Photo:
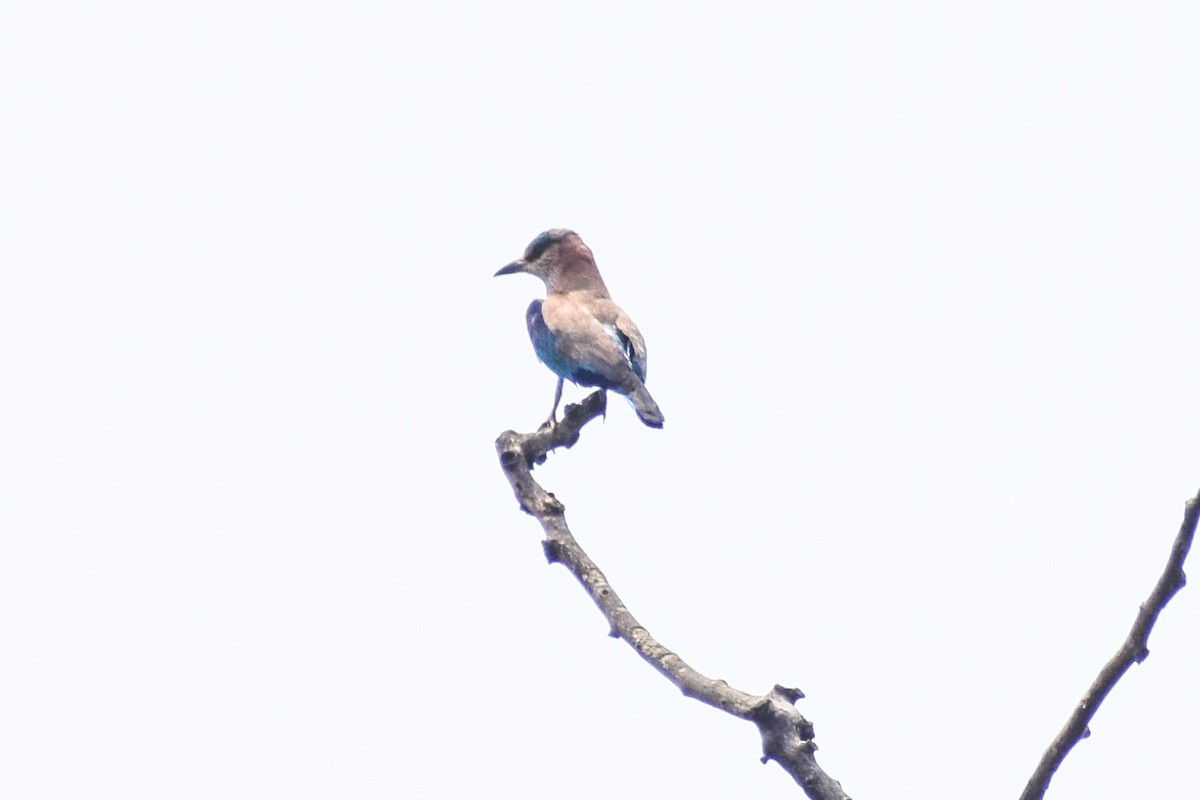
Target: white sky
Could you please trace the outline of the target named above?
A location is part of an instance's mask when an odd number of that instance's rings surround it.
[[[755,693],[778,682],[803,688],[824,766],[857,798],[1014,798],[1093,675],[1116,648],[1163,566],[1186,499],[1200,487],[1198,219],[1200,215],[1200,13],[1194,3],[929,3],[599,4],[137,3],[21,3],[0,8],[0,370],[0,796],[15,798],[800,797],[779,768],[761,765],[754,727],[686,700],[619,642],[564,570],[543,563],[536,523],[518,511],[491,449],[500,430],[533,428],[546,414],[555,379],[535,361],[522,321],[537,280],[490,277],[544,228],[572,226],[593,248],[613,294],[647,335],[650,387],[668,419],[664,431],[645,429],[622,402],[537,474],[565,503],[576,534],[645,625],[698,669]],[[1149,660],[1122,681],[1052,786],[1050,797],[1191,797],[1200,783],[1200,591],[1193,585],[1161,617]]]

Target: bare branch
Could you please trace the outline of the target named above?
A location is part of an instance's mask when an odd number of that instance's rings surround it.
[[[1187,502],[1180,530],[1175,538],[1167,565],[1147,600],[1141,606],[1130,631],[1117,653],[1106,663],[1073,712],[1065,725],[1046,751],[1021,796],[1021,800],[1042,800],[1052,777],[1074,745],[1090,735],[1089,722],[1110,691],[1133,663],[1141,663],[1149,655],[1148,638],[1159,614],[1171,599],[1187,583],[1183,566],[1193,540],[1200,517],[1200,492],[1196,497]]]
[[[759,728],[763,747],[762,763],[774,760],[790,774],[811,800],[850,800],[839,784],[816,764],[813,725],[798,712],[794,704],[804,693],[777,685],[764,695],[752,695],[730,687],[725,681],[710,678],[694,670],[681,658],[656,640],[626,607],[599,568],[580,547],[567,526],[564,505],[532,479],[532,465],[542,462],[552,449],[574,445],[584,424],[604,412],[604,391],[591,394],[581,405],[567,406],[562,423],[525,435],[506,430],[495,442],[501,463],[521,508],[539,521],[546,536],[542,546],[549,562],[563,564],[574,575],[608,621],[611,635],[624,641],[687,696],[753,723]]]

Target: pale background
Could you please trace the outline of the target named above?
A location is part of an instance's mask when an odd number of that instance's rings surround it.
[[[7,798],[800,797],[777,766],[761,766],[755,728],[685,699],[618,642],[564,570],[543,563],[536,523],[519,512],[492,452],[499,431],[535,427],[550,404],[554,377],[535,361],[521,321],[537,280],[490,277],[545,227],[572,226],[593,248],[614,296],[640,324],[650,347],[649,385],[668,419],[663,432],[643,428],[623,402],[537,474],[566,504],[573,529],[645,625],[700,670],[755,693],[778,682],[803,688],[824,766],[857,798],[1014,798],[1099,666],[1114,652],[1164,564],[1186,500],[1200,487],[1200,235],[1200,13],[1194,3],[782,3],[734,4],[13,3],[0,10],[0,370],[0,796]],[[1051,788],[1051,798],[1194,797],[1200,781],[1200,587],[1191,587],[1169,607],[1151,641],[1152,656],[1117,688]]]

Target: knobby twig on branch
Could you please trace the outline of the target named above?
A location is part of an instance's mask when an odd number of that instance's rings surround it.
[[[504,472],[512,486],[521,509],[537,519],[545,532],[543,547],[548,561],[561,563],[570,570],[609,622],[611,635],[628,643],[638,654],[688,696],[757,725],[763,742],[763,764],[773,759],[794,778],[811,800],[850,800],[837,781],[828,776],[816,762],[813,725],[798,712],[794,704],[804,693],[778,685],[764,695],[751,695],[698,672],[655,639],[633,616],[600,570],[579,545],[567,527],[564,505],[532,478],[533,465],[543,462],[550,450],[574,445],[583,426],[605,411],[605,393],[598,390],[578,405],[568,405],[561,423],[524,435],[508,430],[497,439],[496,446]]]
[[[1074,745],[1090,735],[1089,723],[1108,693],[1132,665],[1143,661],[1149,656],[1148,639],[1159,614],[1186,582],[1183,566],[1193,540],[1200,517],[1200,493],[1186,504],[1183,521],[1174,541],[1166,567],[1147,599],[1141,606],[1130,631],[1118,651],[1104,666],[1074,710],[1063,728],[1045,752],[1021,796],[1021,800],[1042,800],[1052,777]]]

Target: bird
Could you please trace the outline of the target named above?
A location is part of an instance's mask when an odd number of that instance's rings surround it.
[[[536,355],[558,378],[551,415],[543,426],[554,427],[565,379],[578,385],[613,391],[625,396],[642,422],[651,428],[663,428],[663,414],[645,386],[647,354],[644,338],[633,320],[614,303],[600,274],[592,252],[575,231],[559,228],[545,231],[532,240],[521,257],[501,268],[494,276],[524,273],[536,276],[546,284],[546,298],[533,300],[526,311],[526,324]]]

